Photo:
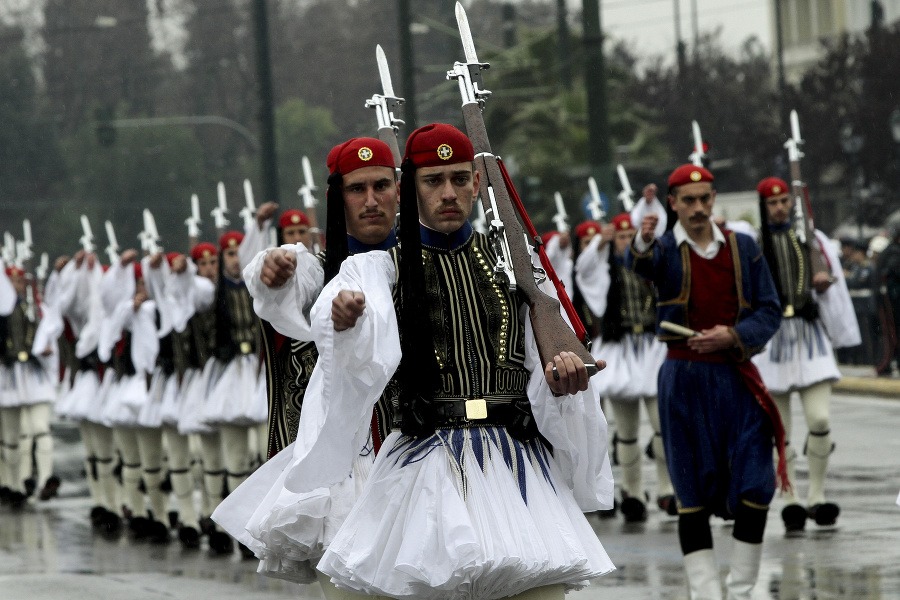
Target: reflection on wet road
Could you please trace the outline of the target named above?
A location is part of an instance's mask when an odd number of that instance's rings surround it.
[[[242,561],[237,553],[225,558],[211,556],[206,550],[186,551],[176,542],[161,546],[131,540],[127,535],[109,539],[93,531],[88,520],[89,503],[77,477],[80,448],[76,442],[58,444],[59,464],[70,464],[61,498],[14,513],[0,506],[0,597],[4,600],[70,598],[146,600],[160,598],[274,599],[323,598],[317,585],[301,586],[256,575],[256,561]],[[788,539],[778,516],[782,505],[778,498],[770,511],[761,576],[753,599],[814,600],[841,598],[860,600],[900,598],[900,508],[895,503],[900,483],[900,435],[900,402],[836,396],[832,407],[836,450],[829,479],[829,496],[843,507],[837,528],[823,529],[809,524],[806,532]],[[674,519],[652,510],[646,524],[626,524],[620,519],[602,520],[592,514],[589,519],[619,570],[566,597],[576,600],[592,598],[639,599],[682,599],[687,597]],[[731,529],[725,522],[713,520],[713,531],[723,579],[727,571]],[[647,489],[653,489],[653,471],[648,462],[644,473]],[[801,490],[805,490],[805,463],[801,460],[799,472]],[[799,413],[793,422],[803,423]]]

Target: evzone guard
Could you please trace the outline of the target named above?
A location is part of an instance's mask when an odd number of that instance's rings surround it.
[[[796,200],[788,184],[780,178],[770,177],[762,180],[757,187],[762,226],[761,244],[772,273],[783,309],[781,325],[765,349],[753,359],[773,396],[785,427],[788,446],[787,460],[789,477],[794,482],[798,452],[790,442],[792,427],[790,396],[796,392],[803,408],[808,434],[802,450],[808,462],[809,482],[805,506],[801,505],[796,488],[789,491],[781,516],[787,532],[803,531],[808,517],[820,526],[834,525],[839,514],[839,506],[825,498],[825,481],[829,459],[833,449],[829,409],[832,383],[841,377],[834,356],[833,348],[854,346],[860,343],[860,333],[839,260],[829,240],[821,231],[811,229],[798,234],[798,222],[792,218]]]
[[[675,501],[666,463],[665,451],[661,435],[657,402],[657,374],[666,354],[666,348],[655,336],[656,304],[654,291],[647,281],[626,268],[624,264],[625,253],[635,233],[629,213],[622,213],[613,218],[610,224],[600,226],[599,235],[593,236],[579,255],[576,270],[577,285],[590,311],[600,320],[600,335],[594,340],[596,358],[606,361],[607,369],[597,383],[601,398],[609,398],[615,418],[614,453],[623,475],[621,510],[626,521],[637,522],[647,520],[641,469],[641,448],[638,443],[639,409],[643,400],[653,433],[648,452],[655,460],[657,476],[656,500],[659,507],[671,515],[677,514]]]
[[[385,143],[373,138],[354,138],[334,147],[328,155],[329,181],[327,193],[327,245],[324,253],[312,254],[304,244],[288,244],[259,254],[244,271],[257,312],[274,330],[301,349],[289,351],[293,359],[301,359],[301,368],[285,369],[287,387],[283,393],[286,402],[270,418],[274,424],[271,435],[280,451],[227,499],[213,517],[228,531],[252,549],[261,560],[260,573],[304,583],[315,579],[313,568],[355,501],[369,472],[376,453],[390,429],[390,403],[380,402],[369,413],[369,426],[346,473],[324,461],[316,469],[337,480],[309,493],[296,493],[285,484],[294,471],[295,458],[309,452],[310,429],[316,426],[313,416],[299,421],[300,410],[315,415],[327,400],[321,379],[310,380],[319,357],[308,315],[324,284],[332,280],[346,257],[396,246],[396,235],[393,225],[399,201],[393,154]],[[319,574],[326,598],[342,598],[346,595]]]

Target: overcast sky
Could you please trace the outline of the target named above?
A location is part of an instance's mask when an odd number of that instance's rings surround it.
[[[609,35],[628,41],[641,56],[646,54],[674,56],[675,41],[674,0],[601,0],[601,22]],[[771,50],[771,37],[769,19],[771,0],[679,0],[681,19],[681,35],[690,50],[693,38],[692,7],[696,3],[698,15],[698,26],[701,33],[713,31],[718,27],[722,28],[721,42],[728,49],[736,50],[750,35],[756,35],[767,50]],[[580,9],[582,0],[568,0],[572,9]]]

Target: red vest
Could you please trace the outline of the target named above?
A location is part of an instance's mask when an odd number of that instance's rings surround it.
[[[714,258],[706,259],[696,254],[692,249],[689,253],[690,257],[690,299],[688,305],[688,326],[697,331],[710,329],[716,325],[734,326],[737,320],[739,305],[733,259],[730,244],[725,243]]]

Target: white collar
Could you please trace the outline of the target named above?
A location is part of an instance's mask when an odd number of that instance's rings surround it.
[[[690,238],[680,221],[676,221],[673,231],[677,247],[686,242],[701,256],[708,256],[714,247],[716,253],[719,247],[725,244],[726,240],[720,228],[713,223],[711,223],[713,234],[713,241],[708,248],[704,249],[700,248],[697,243]],[[714,252],[711,256],[715,256]]]

